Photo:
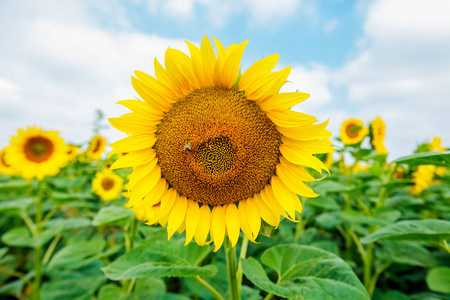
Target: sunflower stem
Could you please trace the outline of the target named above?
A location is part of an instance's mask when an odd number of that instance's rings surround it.
[[[224,299],[220,294],[220,293],[204,280],[199,276],[196,276],[191,278],[200,284],[206,289],[218,300],[224,300]]]
[[[35,271],[34,278],[34,284],[33,295],[34,295],[33,299],[40,300],[40,289],[42,277],[41,265],[42,247],[40,243],[39,237],[41,233],[42,229],[42,209],[43,187],[43,181],[39,181],[38,184],[37,196],[37,200],[35,205],[36,207],[35,222],[36,226],[34,240],[35,245],[34,270]]]
[[[243,273],[242,266],[242,259],[243,261],[246,257],[247,250],[248,246],[248,239],[244,234],[244,237],[242,241],[241,249],[240,253],[238,267],[237,272],[237,276],[238,292],[240,296],[241,294],[241,290]]]
[[[238,286],[237,273],[236,253],[234,247],[231,247],[231,242],[227,239],[225,239],[225,253],[227,268],[228,277],[229,285],[230,299],[233,300],[241,300]]]

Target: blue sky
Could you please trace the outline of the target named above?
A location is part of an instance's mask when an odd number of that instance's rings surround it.
[[[333,0],[240,0],[139,0],[59,1],[55,0],[35,1],[1,1],[0,9],[0,147],[6,146],[16,129],[34,125],[50,130],[59,130],[66,140],[73,143],[84,143],[92,137],[92,125],[95,109],[101,108],[108,117],[115,117],[127,111],[114,104],[119,100],[133,98],[137,94],[131,89],[130,78],[136,69],[152,74],[154,56],[162,62],[165,49],[172,47],[186,51],[185,39],[198,45],[205,34],[216,37],[226,45],[249,40],[242,62],[244,70],[255,61],[273,53],[280,53],[279,68],[292,65],[292,72],[284,91],[297,90],[310,93],[312,98],[293,109],[316,115],[320,121],[330,120],[329,128],[336,137],[342,121],[350,117],[362,118],[367,124],[377,116],[384,118],[387,125],[387,146],[391,159],[412,153],[418,143],[430,141],[434,135],[441,137],[445,146],[450,147],[450,99],[450,20],[444,12],[450,11],[450,0],[359,0],[355,1]],[[112,142],[123,136],[112,129],[106,129],[101,132]]]

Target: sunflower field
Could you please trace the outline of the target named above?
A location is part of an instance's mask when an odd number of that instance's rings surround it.
[[[390,160],[385,145],[386,125],[381,117],[371,120],[349,119],[343,122],[340,132],[332,136],[326,128],[328,122],[318,123],[316,118],[290,109],[310,96],[302,92],[280,93],[280,89],[288,79],[290,67],[272,72],[279,55],[271,55],[256,62],[245,71],[239,67],[246,42],[226,48],[215,38],[215,50],[206,36],[199,48],[188,42],[189,55],[170,47],[165,54],[165,68],[155,59],[155,77],[137,71],[131,82],[140,99],[119,101],[132,112],[108,120],[113,127],[127,135],[109,145],[101,133],[100,118],[89,143],[81,145],[70,144],[61,137],[65,133],[27,126],[12,134],[8,145],[0,153],[0,299],[159,299],[163,300],[208,299],[356,299],[398,300],[450,299],[450,155],[439,137],[432,137],[401,158]]]

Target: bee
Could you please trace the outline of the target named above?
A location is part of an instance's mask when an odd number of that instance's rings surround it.
[[[191,151],[191,148],[190,139],[186,139],[185,142],[185,144],[183,148],[184,152],[186,150]]]

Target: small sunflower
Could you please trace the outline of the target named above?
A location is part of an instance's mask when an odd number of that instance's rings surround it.
[[[92,182],[92,190],[104,201],[111,201],[116,199],[122,191],[123,187],[123,179],[118,175],[109,170],[110,169],[105,169],[100,172],[97,172],[95,177]]]
[[[113,127],[130,135],[112,144],[113,153],[127,152],[128,154],[116,161],[111,169],[133,167],[129,182],[130,199],[127,204],[138,218],[150,225],[158,223],[167,227],[169,239],[175,231],[186,232],[186,245],[194,238],[199,245],[206,245],[208,236],[218,251],[227,235],[234,248],[242,231],[253,243],[259,234],[262,220],[273,226],[278,226],[281,216],[295,221],[295,213],[303,211],[298,195],[313,197],[318,196],[304,182],[317,180],[306,171],[305,167],[310,167],[321,173],[328,168],[312,154],[330,152],[333,148],[323,139],[332,135],[325,128],[328,122],[314,125],[316,118],[302,113],[291,111],[290,107],[307,99],[310,95],[303,93],[278,93],[290,73],[290,67],[277,71],[272,71],[278,60],[279,54],[271,55],[258,61],[239,76],[240,62],[247,42],[225,48],[216,38],[217,56],[206,35],[199,48],[188,42],[190,57],[179,50],[169,48],[165,54],[165,70],[155,58],[156,78],[139,71],[135,72],[136,78],[132,77],[132,85],[143,100],[126,100],[118,102],[133,111],[118,118],[108,119]]]
[[[72,162],[76,161],[76,157],[78,156],[79,152],[79,146],[78,146],[71,144],[67,144],[67,152],[69,160],[70,161]]]
[[[368,130],[364,125],[363,121],[362,121],[358,119],[351,118],[349,119],[344,121],[342,124],[340,131],[340,137],[342,141],[345,145],[351,145],[356,144],[360,142],[364,139],[364,137],[368,135],[369,131]]]
[[[433,180],[436,169],[436,166],[432,165],[419,165],[416,170],[413,174],[413,178],[414,184],[415,185],[411,186],[410,192],[414,195],[419,195],[423,190],[427,188],[433,184]]]
[[[0,174],[9,175],[11,176],[18,175],[18,171],[12,167],[11,166],[11,165],[6,162],[6,148],[2,150],[0,150]]]
[[[87,150],[86,151],[86,155],[88,159],[88,160],[92,160],[96,161],[101,159],[100,158],[106,147],[106,139],[100,135],[96,134],[92,139],[89,144],[89,146]]]
[[[28,127],[26,130],[18,129],[18,135],[12,137],[9,147],[6,148],[6,162],[16,169],[22,177],[28,180],[35,178],[41,180],[46,176],[56,175],[62,167],[66,165],[68,161],[67,147],[63,139],[58,136],[60,134],[56,131],[46,131],[33,127]]]
[[[387,151],[384,144],[386,126],[382,118],[378,116],[375,120],[371,122],[370,127],[370,131],[371,143],[378,154],[385,154],[388,152]]]
[[[441,138],[437,137],[433,137],[433,139],[431,143],[430,142],[430,147],[429,151],[443,152],[446,148],[443,148],[441,145]]]

